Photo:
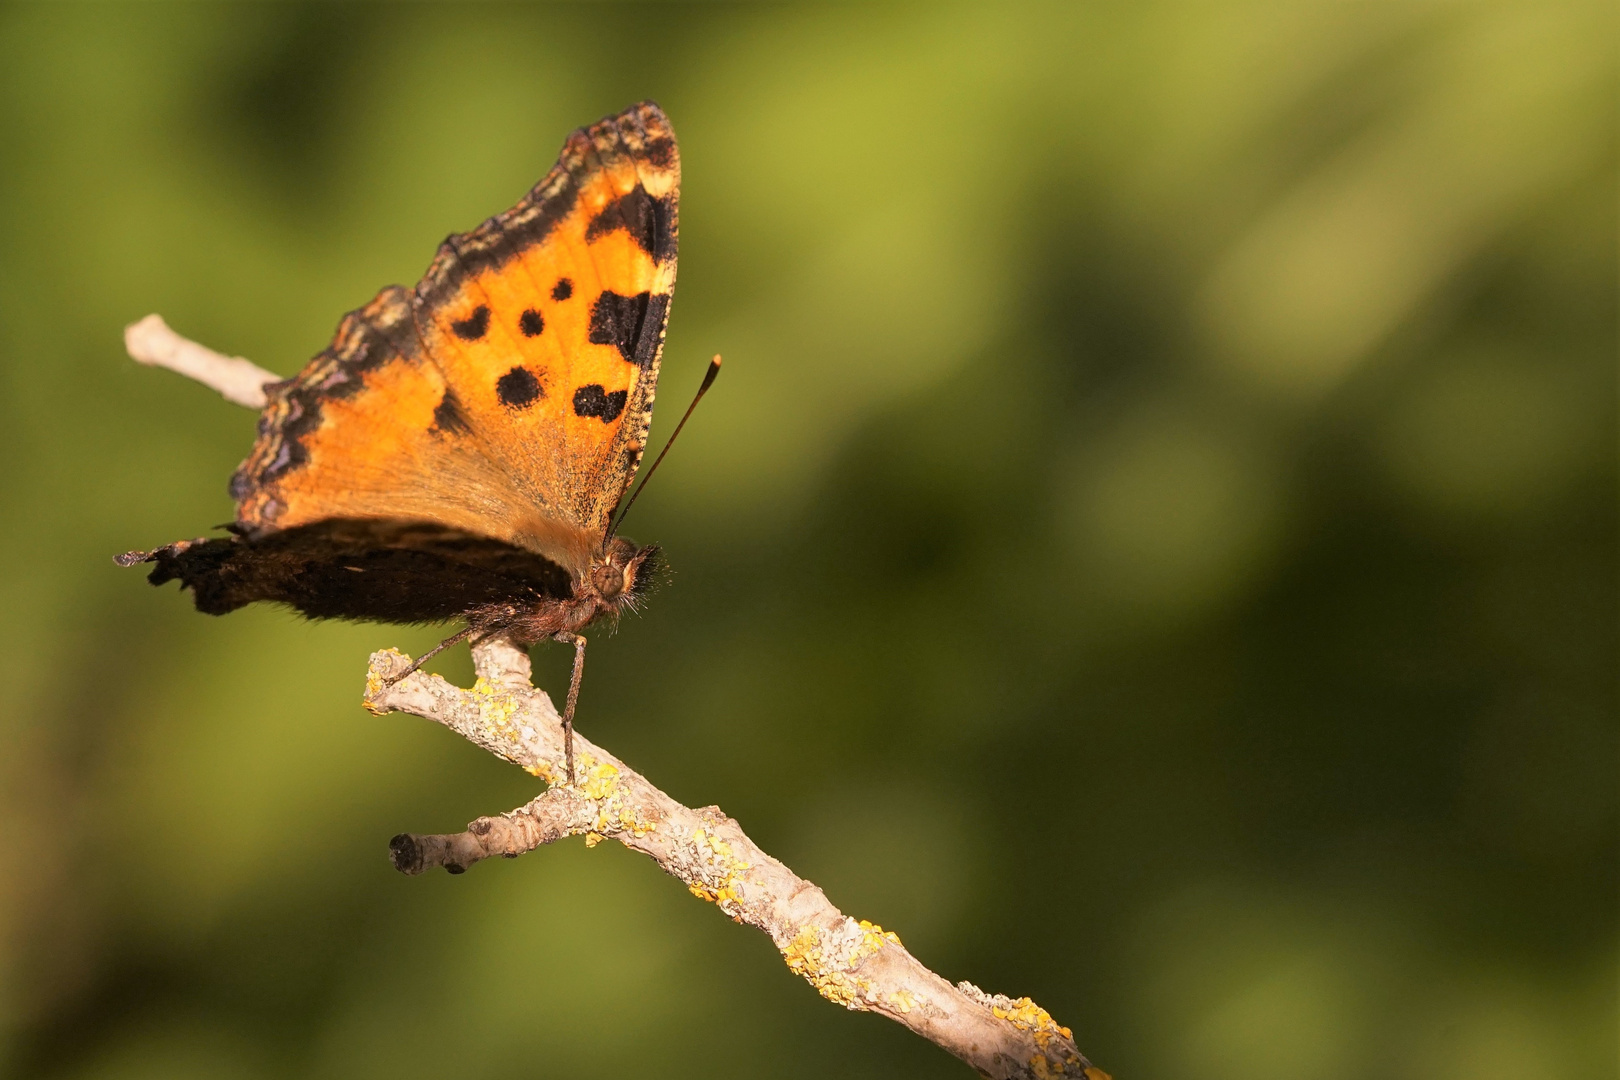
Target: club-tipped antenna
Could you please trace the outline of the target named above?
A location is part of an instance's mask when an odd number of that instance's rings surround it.
[[[711,361],[697,393],[651,467],[643,476],[629,500],[617,513],[607,533],[607,539],[611,540],[631,507],[644,489],[671,448],[700,401],[713,384],[720,370],[722,361],[721,356],[716,354]]]

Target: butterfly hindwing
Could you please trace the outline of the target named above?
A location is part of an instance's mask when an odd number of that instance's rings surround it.
[[[442,622],[484,605],[566,599],[571,593],[569,573],[550,560],[505,543],[427,523],[376,519],[329,519],[316,523],[271,531],[251,540],[229,537],[182,541],[151,552],[137,551],[119,557],[120,564],[154,563],[149,578],[154,585],[177,579],[193,590],[196,607],[207,614],[222,614],[257,601],[280,601],[313,618],[357,618],[399,623]]]

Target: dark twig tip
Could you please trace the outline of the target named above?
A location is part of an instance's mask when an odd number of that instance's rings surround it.
[[[409,875],[419,874],[422,870],[423,850],[413,835],[402,833],[393,837],[389,843],[391,861],[396,870]]]

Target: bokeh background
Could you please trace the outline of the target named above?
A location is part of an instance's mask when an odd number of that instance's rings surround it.
[[[942,974],[1044,1004],[1119,1078],[1596,1078],[1616,1075],[1616,18],[1612,5],[1389,4],[1041,6],[20,5],[0,7],[0,827],[0,1073],[29,1078],[955,1077],[963,1067],[891,1023],[838,1011],[785,971],[772,947],[621,848],[572,842],[458,877],[396,875],[384,847],[394,831],[444,831],[531,798],[535,782],[414,717],[370,718],[357,704],[370,649],[427,647],[439,630],[307,623],[273,609],[210,620],[109,558],[229,520],[225,480],[251,442],[255,418],[182,379],[125,360],[122,325],[155,310],[198,340],[291,374],[382,284],[417,280],[441,238],[508,206],[548,169],[567,130],[651,96],[673,116],[684,150],[681,283],[670,326],[658,439],[717,350],[727,370],[628,528],[666,546],[676,572],[647,612],[592,648],[581,726],[691,806],[716,802],[850,913],[882,923]],[[566,656],[538,650],[541,684],[564,686]],[[464,650],[438,670],[469,678]]]

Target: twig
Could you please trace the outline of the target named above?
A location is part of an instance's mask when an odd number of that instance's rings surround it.
[[[125,328],[125,344],[129,355],[139,363],[170,369],[214,389],[232,403],[261,410],[267,402],[264,388],[267,384],[281,381],[281,377],[241,358],[224,356],[175,333],[158,314],[152,314]]]
[[[395,867],[411,875],[439,865],[456,874],[492,855],[513,857],[564,837],[582,835],[591,846],[607,837],[648,856],[697,896],[715,903],[734,920],[761,929],[771,937],[788,965],[831,1002],[891,1018],[971,1064],[987,1077],[1101,1076],[1077,1050],[1070,1033],[1030,1000],[989,995],[965,982],[953,986],[918,962],[891,932],[840,913],[819,889],[761,850],[719,807],[686,808],[575,730],[576,785],[565,783],[561,721],[548,696],[531,686],[529,656],[501,637],[481,643],[472,650],[479,679],[469,692],[420,671],[390,686],[386,680],[409,665],[409,658],[392,649],[372,654],[364,705],[377,715],[397,710],[431,719],[552,785],[542,795],[508,814],[477,819],[461,834],[427,836],[401,834],[390,845]]]
[[[502,636],[472,647],[477,680],[470,691],[419,671],[391,685],[388,680],[409,666],[409,658],[392,648],[371,654],[364,705],[377,716],[398,710],[431,719],[547,782],[548,789],[522,807],[496,817],[478,818],[462,833],[439,835],[399,834],[389,844],[394,867],[412,876],[438,866],[456,874],[493,855],[512,857],[569,836],[583,835],[588,847],[610,838],[653,859],[662,869],[732,918],[768,933],[786,963],[824,997],[851,1010],[875,1012],[896,1021],[970,1064],[984,1077],[1109,1079],[1077,1050],[1070,1031],[1029,999],[987,994],[969,982],[950,984],[914,958],[892,931],[843,915],[820,890],[756,846],[735,822],[714,806],[693,810],[677,802],[615,757],[575,731],[576,783],[567,783],[561,720],[548,695],[532,686],[529,656]],[[274,379],[246,361],[221,356],[176,336],[155,315],[129,329],[131,355],[135,355],[137,331],[168,336],[167,356],[186,355],[188,360],[148,359],[219,389],[228,399],[244,403],[222,372],[254,371]]]

